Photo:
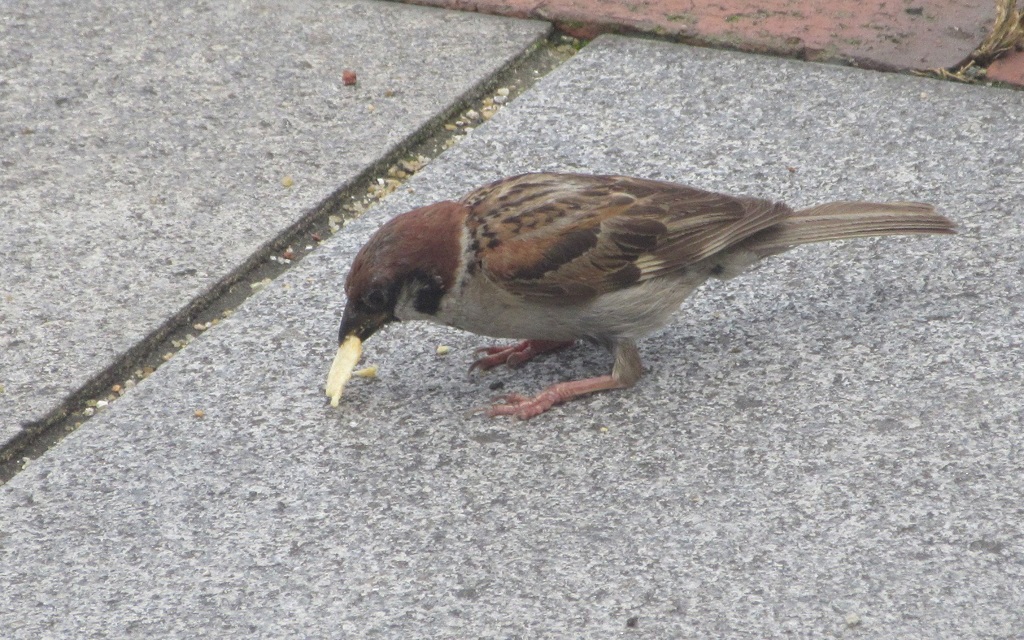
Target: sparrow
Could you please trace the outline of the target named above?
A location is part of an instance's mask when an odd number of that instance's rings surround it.
[[[361,344],[387,323],[423,320],[491,337],[522,340],[513,346],[486,346],[470,368],[486,370],[502,364],[516,366],[539,354],[585,340],[609,348],[615,360],[610,374],[555,384],[532,396],[507,394],[485,410],[489,416],[510,415],[527,420],[569,399],[599,391],[632,387],[643,373],[636,340],[664,326],[686,297],[709,278],[731,279],[766,257],[805,243],[895,234],[954,234],[954,223],[923,202],[833,202],[799,210],[765,199],[720,194],[674,183],[625,176],[554,173],[531,173],[502,179],[472,191],[458,201],[442,201],[398,215],[384,224],[356,255],[345,283],[347,301],[339,328],[339,344],[355,343],[354,364]],[[342,387],[328,383],[335,405]]]

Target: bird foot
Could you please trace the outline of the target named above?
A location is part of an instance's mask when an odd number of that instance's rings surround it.
[[[476,349],[476,353],[483,353],[488,354],[474,360],[470,367],[470,371],[477,369],[486,371],[502,364],[514,368],[540,354],[560,349],[572,345],[573,341],[525,340],[516,345],[510,346],[495,346],[483,347]]]
[[[489,417],[511,415],[523,420],[534,417],[548,410],[555,405],[576,397],[598,391],[628,387],[611,374],[597,377],[580,380],[554,384],[532,398],[518,394],[508,394],[500,397],[498,402],[485,411]]]

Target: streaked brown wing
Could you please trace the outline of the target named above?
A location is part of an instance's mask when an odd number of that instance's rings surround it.
[[[788,207],[761,200],[728,196],[670,183],[628,177],[567,174],[527,174],[498,181],[470,193],[461,201],[472,209],[468,220],[471,236],[483,255],[479,267],[498,285],[518,295],[539,299],[565,298],[578,301],[680,269],[709,256],[777,222],[789,212]]]

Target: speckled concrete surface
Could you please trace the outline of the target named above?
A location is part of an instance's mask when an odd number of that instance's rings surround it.
[[[334,191],[401,143],[546,33],[547,24],[364,0],[224,3],[175,0],[144,4],[103,0],[92,3],[4,3],[0,15],[0,208],[5,231],[0,236],[0,443],[17,434],[22,422],[38,420],[57,409],[64,399],[249,257]],[[357,86],[343,86],[341,75],[345,67],[358,71]],[[291,189],[281,186],[286,175],[295,181]]]
[[[394,194],[111,407],[0,489],[0,626],[12,637],[541,637],[706,638],[710,637],[1013,638],[1024,628],[1024,403],[1020,396],[1024,294],[1020,190],[1024,179],[1024,94],[607,36],[592,44]],[[322,392],[343,300],[341,281],[355,250],[381,221],[409,207],[453,196],[496,176],[537,169],[588,170],[667,178],[722,190],[780,197],[798,206],[839,198],[927,199],[961,223],[960,237],[869,240],[800,248],[742,278],[698,291],[668,328],[640,344],[649,371],[635,389],[569,403],[527,423],[465,415],[488,399],[497,381],[507,390],[533,390],[553,380],[605,371],[609,356],[582,345],[515,370],[471,378],[464,373],[479,338],[427,325],[393,326],[367,343],[365,360],[381,367],[378,380],[354,380],[340,409],[327,407]],[[440,342],[455,347],[447,357],[435,355]]]

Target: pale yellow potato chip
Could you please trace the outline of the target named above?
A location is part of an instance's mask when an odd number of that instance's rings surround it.
[[[376,378],[378,373],[378,365],[370,365],[370,366],[354,371],[353,375],[357,377],[368,378]]]
[[[330,405],[337,407],[344,388],[351,377],[353,370],[361,355],[361,340],[354,335],[349,335],[339,347],[328,376],[326,387],[326,395],[330,397]]]

